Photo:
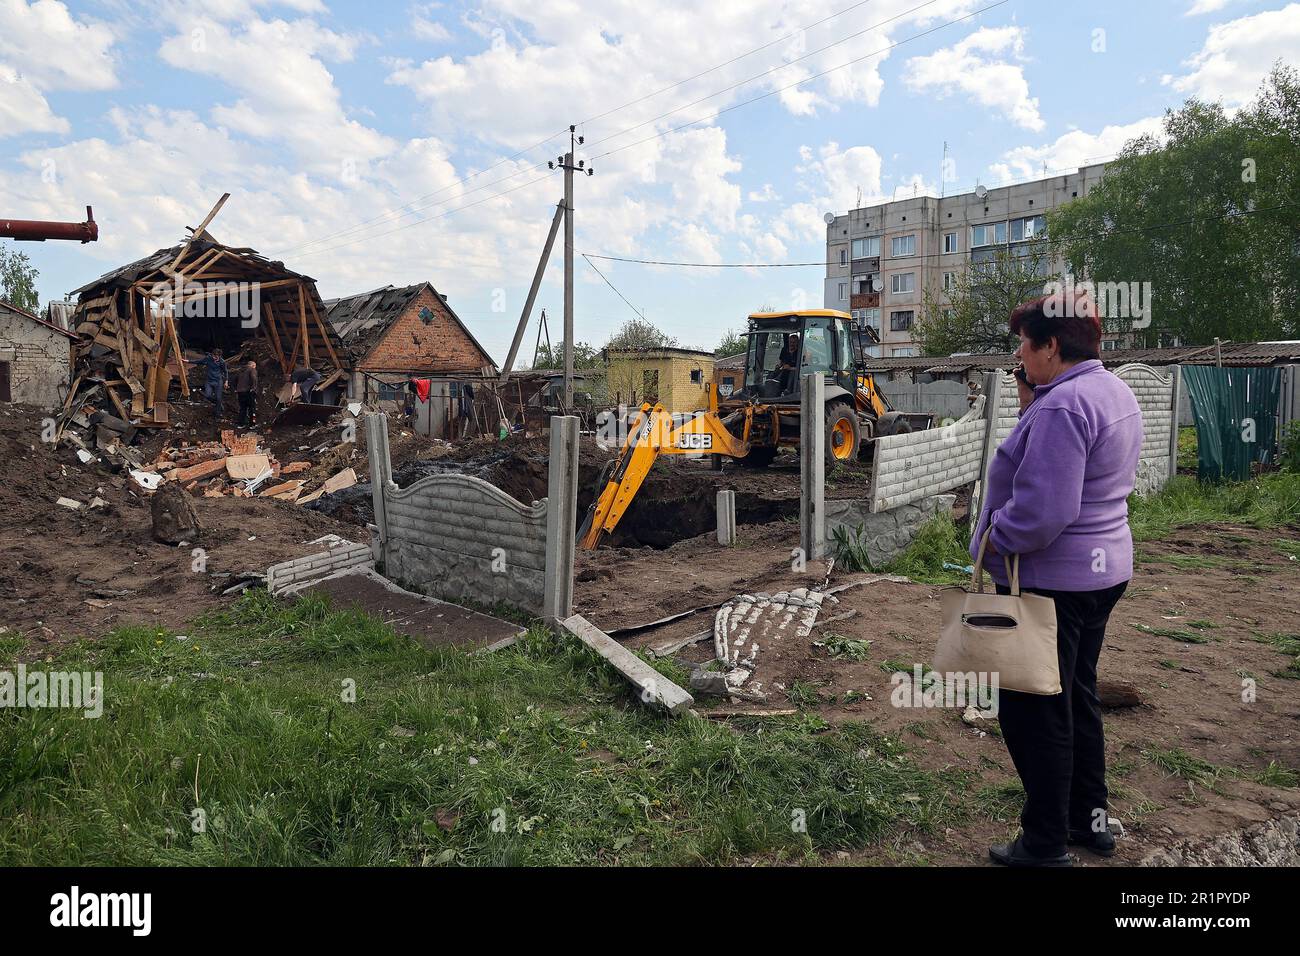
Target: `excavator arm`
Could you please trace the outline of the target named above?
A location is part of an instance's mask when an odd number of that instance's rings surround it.
[[[679,425],[674,423],[672,415],[660,405],[643,404],[632,422],[620,456],[613,465],[598,497],[594,500],[578,533],[578,544],[584,549],[595,549],[603,535],[614,530],[634,498],[655,460],[661,454],[719,454],[742,459],[749,453],[749,444],[731,434],[727,426],[736,416],[743,416],[746,412],[736,412],[724,420],[713,410],[698,413]]]

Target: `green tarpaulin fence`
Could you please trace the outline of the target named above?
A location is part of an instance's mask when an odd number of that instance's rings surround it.
[[[1198,477],[1202,482],[1226,479],[1243,480],[1250,476],[1252,462],[1269,463],[1275,454],[1281,378],[1281,370],[1275,367],[1249,368],[1187,365],[1182,368],[1183,380],[1191,400],[1198,441]]]

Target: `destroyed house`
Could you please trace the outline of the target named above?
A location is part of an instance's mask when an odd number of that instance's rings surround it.
[[[388,286],[364,293],[327,301],[328,322],[341,340],[351,376],[350,397],[395,412],[411,409],[418,432],[435,437],[450,438],[495,431],[498,415],[488,397],[497,367],[444,298],[429,282],[403,287]],[[428,380],[428,399],[416,401],[407,388],[411,379]]]
[[[242,351],[262,357],[263,383],[285,378],[297,365],[308,364],[322,374],[315,401],[338,401],[347,383],[338,339],[324,319],[325,309],[313,278],[290,271],[280,262],[268,260],[249,248],[227,247],[201,232],[190,240],[123,266],[78,289],[73,324],[77,340],[73,350],[73,384],[64,408],[64,419],[91,405],[141,426],[166,426],[169,422],[169,402],[173,394],[184,397],[203,384],[199,375],[191,382],[189,364],[213,347],[220,347],[228,360]]]
[[[45,408],[56,408],[63,400],[68,381],[71,340],[75,340],[75,336],[17,305],[0,298],[0,401],[26,403]]]

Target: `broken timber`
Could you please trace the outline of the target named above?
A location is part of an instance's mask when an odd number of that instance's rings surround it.
[[[675,717],[687,712],[694,702],[693,697],[688,693],[581,616],[576,614],[560,622],[561,626],[601,656],[641,691],[641,700],[659,706]]]

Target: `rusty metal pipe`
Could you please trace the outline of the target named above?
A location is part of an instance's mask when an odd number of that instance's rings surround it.
[[[94,221],[91,206],[86,207],[87,218],[85,222],[77,223],[65,222],[17,220],[0,218],[0,238],[9,238],[21,241],[70,240],[86,243],[98,240],[98,224]]]

